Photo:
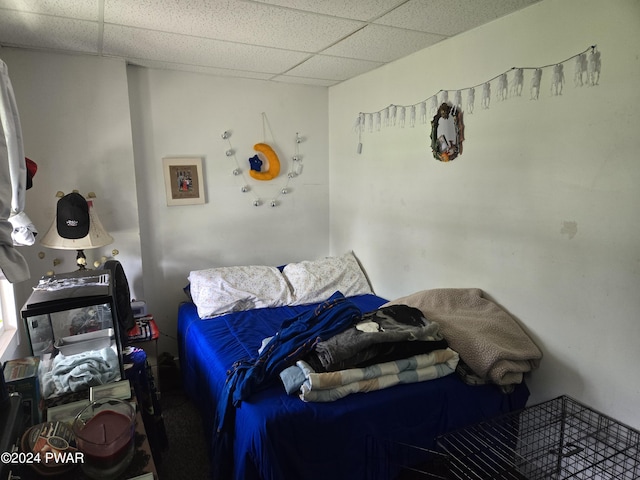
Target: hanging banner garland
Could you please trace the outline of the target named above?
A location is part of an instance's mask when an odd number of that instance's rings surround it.
[[[463,93],[466,94],[465,112],[473,115],[476,104],[476,91],[480,92],[480,107],[484,110],[489,109],[493,96],[498,101],[504,101],[512,97],[521,97],[525,84],[525,72],[531,72],[531,78],[529,82],[529,99],[538,100],[541,94],[542,82],[548,75],[543,75],[544,71],[551,70],[550,81],[550,96],[561,96],[566,82],[565,73],[565,64],[574,62],[574,87],[598,86],[601,72],[601,55],[595,44],[584,51],[558,63],[537,67],[516,67],[480,84],[456,90],[442,90],[422,101],[412,105],[398,105],[392,104],[376,112],[360,112],[355,122],[355,129],[359,139],[357,153],[362,153],[362,135],[367,129],[370,133],[380,131],[382,127],[399,126],[403,129],[407,123],[411,128],[415,127],[417,121],[426,125],[429,115],[433,117],[431,124],[431,147],[435,158],[441,161],[450,161],[461,154],[462,128]],[[458,132],[454,144],[460,147],[457,151],[451,149],[451,138],[439,138],[438,125],[443,118],[443,107],[447,107],[451,113]],[[450,91],[453,95],[453,101],[448,100]]]
[[[253,150],[259,153],[248,159],[249,168],[249,176],[254,179],[263,182],[274,180],[279,176],[281,168],[281,162],[275,150],[266,142],[262,142],[254,145]],[[279,186],[274,186],[274,191],[278,192],[272,197],[269,203],[273,208],[280,204],[279,198],[283,195],[288,195],[291,191],[289,185],[290,181],[300,175],[303,169],[302,160],[299,150],[299,146],[302,141],[300,135],[296,132],[295,147],[295,153],[291,158],[291,166],[284,180],[284,183]],[[254,193],[254,196],[253,205],[257,207],[263,205],[263,200],[253,192],[243,169],[238,162],[235,149],[233,147],[230,140],[231,135],[230,131],[226,131],[221,134],[222,139],[227,141],[228,145],[226,152],[226,156],[233,159],[235,164],[232,174],[243,181],[240,191],[243,193]],[[266,114],[262,112],[263,126],[263,137],[266,137],[267,124]],[[267,161],[268,167],[266,170],[262,170],[264,163],[259,154]]]

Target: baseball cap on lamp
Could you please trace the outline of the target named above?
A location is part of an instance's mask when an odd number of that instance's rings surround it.
[[[59,235],[64,238],[71,239],[79,239],[88,235],[90,225],[88,204],[85,198],[80,194],[76,192],[72,192],[59,199],[57,205],[57,230]]]

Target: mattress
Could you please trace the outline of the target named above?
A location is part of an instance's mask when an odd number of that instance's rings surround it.
[[[278,381],[253,395],[236,409],[232,444],[223,457],[233,462],[233,479],[318,480],[364,479],[376,466],[367,455],[372,441],[399,442],[434,449],[436,436],[473,423],[524,407],[529,395],[527,384],[521,383],[508,395],[493,385],[468,385],[454,374],[439,379],[397,386],[378,391],[353,394],[334,402],[322,403],[304,402],[296,395],[288,395]],[[300,314],[318,305],[291,306],[264,308],[232,313],[209,319],[200,319],[195,304],[187,302],[179,307],[178,328],[179,351],[184,390],[200,409],[209,442],[214,436],[216,407],[223,391],[228,371],[236,360],[256,357],[263,340],[275,334],[284,320]],[[388,300],[368,294],[349,297],[363,313],[376,309]],[[212,452],[212,461],[221,461]]]

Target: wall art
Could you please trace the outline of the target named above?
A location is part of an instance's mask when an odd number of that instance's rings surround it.
[[[168,206],[204,204],[205,200],[203,175],[202,158],[198,157],[165,157],[163,160],[163,165],[167,204]]]

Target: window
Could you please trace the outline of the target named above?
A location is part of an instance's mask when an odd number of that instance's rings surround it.
[[[0,282],[0,357],[3,356],[7,347],[13,338],[17,331],[17,314],[15,304],[13,285],[3,278]]]
[[[4,284],[7,281],[3,279],[4,280],[0,280],[0,337],[1,337],[4,331],[4,323],[5,313],[3,307],[4,303],[4,296],[3,291],[5,287]]]

